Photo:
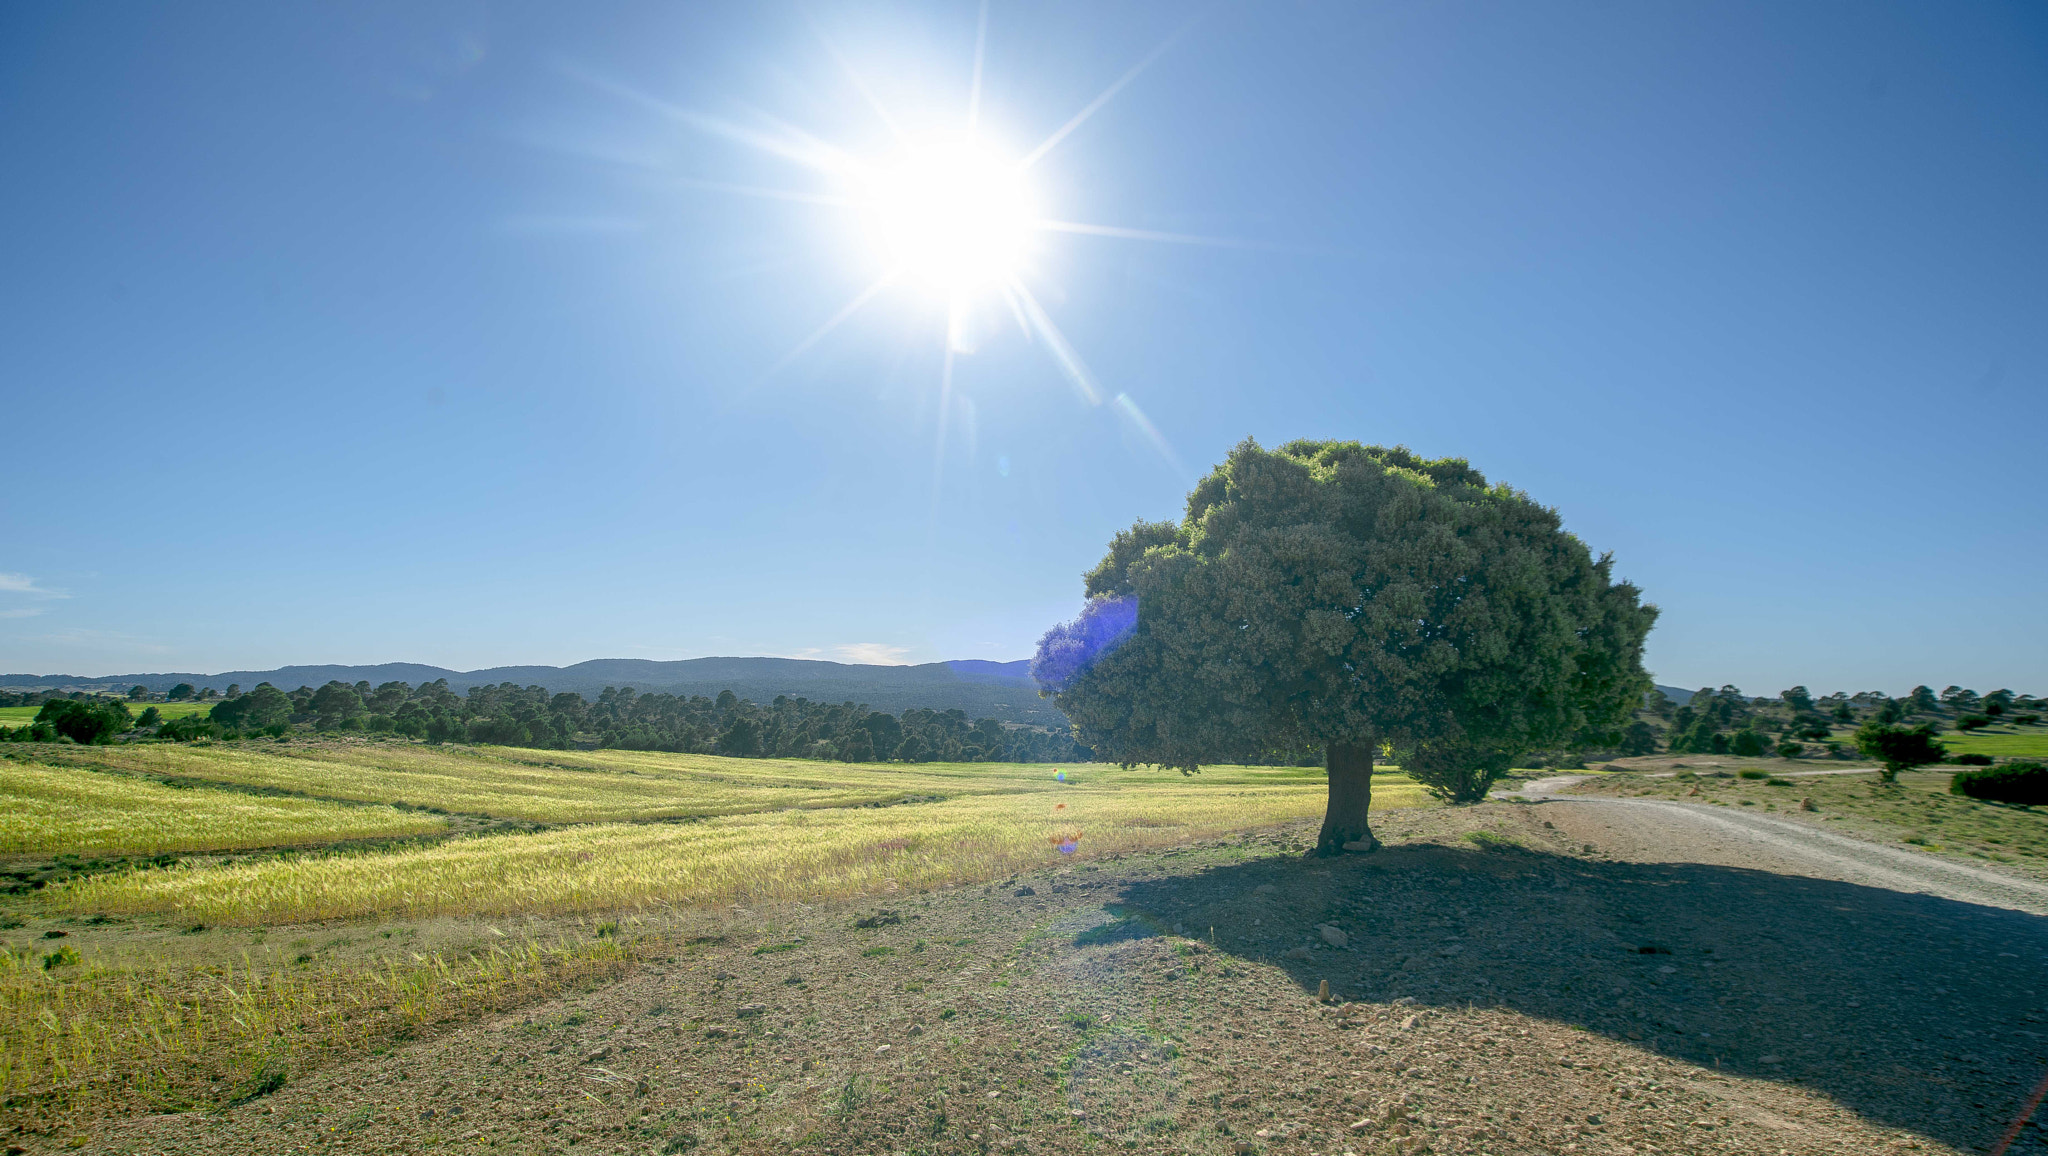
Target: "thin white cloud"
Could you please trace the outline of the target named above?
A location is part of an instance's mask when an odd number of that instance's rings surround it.
[[[26,574],[11,572],[0,572],[0,593],[12,593],[25,594],[48,598],[68,598],[68,593],[39,586],[32,577]]]
[[[906,665],[906,658],[910,648],[880,643],[864,642],[836,646],[831,649],[832,653],[842,661],[850,663],[882,665]]]
[[[45,612],[40,608],[16,608],[12,609],[0,610],[0,619],[17,619],[37,616]]]

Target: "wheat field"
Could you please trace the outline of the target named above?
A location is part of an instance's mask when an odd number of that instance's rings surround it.
[[[199,938],[176,937],[180,954],[0,945],[0,1121],[218,1105],[307,1066],[382,1045],[436,1021],[475,1015],[623,973],[639,951],[673,952],[659,931],[708,907],[897,893],[990,880],[1033,868],[1316,816],[1327,791],[1319,768],[1219,767],[1195,776],[1096,765],[976,764],[841,764],[614,751],[566,752],[347,741],[38,748],[0,758],[0,849],[89,855],[264,848],[449,831],[450,820],[418,808],[545,823],[541,831],[476,834],[393,847],[193,861],[162,870],[103,870],[3,901],[18,916],[104,927],[242,930],[223,942],[264,943],[264,935],[377,931],[378,942],[452,920],[498,946],[325,964],[310,954],[211,959]],[[1429,805],[1427,792],[1391,770],[1374,776],[1376,807]],[[541,939],[506,940],[491,921],[540,929]],[[589,937],[591,924],[642,929],[629,939]]]
[[[362,838],[437,834],[447,829],[444,818],[382,806],[351,805],[315,799],[259,796],[243,792],[202,787],[180,788],[129,775],[96,773],[0,760],[0,854],[27,854],[83,851],[96,855],[139,855],[236,849],[245,847],[327,843]]]
[[[675,824],[598,824],[532,833],[479,836],[372,855],[256,862],[93,877],[49,897],[54,907],[73,914],[169,914],[213,924],[248,925],[435,915],[547,915],[716,904],[774,902],[914,889],[992,878],[1062,859],[1158,847],[1231,830],[1308,818],[1322,812],[1325,794],[1320,784],[1289,782],[1264,786],[1193,785],[1177,782],[981,795],[915,805],[749,813]],[[1378,806],[1416,805],[1427,799],[1420,789],[1387,775],[1374,795]]]
[[[639,752],[558,752],[513,748],[436,746],[368,741],[291,745],[254,742],[35,748],[32,757],[43,765],[134,774],[298,793],[327,799],[386,804],[553,824],[676,819],[792,808],[834,808],[899,800],[908,795],[1040,790],[1054,769],[1030,764],[846,764]]]

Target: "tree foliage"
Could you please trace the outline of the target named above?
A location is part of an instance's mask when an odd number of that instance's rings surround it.
[[[318,717],[318,725],[323,729],[333,729],[348,720],[354,719],[365,713],[362,697],[354,687],[335,681],[331,681],[317,690],[309,701],[309,706]]]
[[[1866,756],[1880,764],[1882,780],[1893,783],[1900,771],[1941,762],[1946,753],[1929,724],[1910,726],[1873,720],[1862,725],[1855,733],[1856,746]]]
[[[101,744],[111,742],[114,736],[131,728],[131,717],[125,705],[117,700],[81,701],[66,699],[47,702],[41,707],[34,721],[79,744]]]
[[[1269,451],[1248,440],[1196,485],[1180,523],[1140,523],[1115,536],[1103,561],[1086,576],[1087,607],[1079,620],[1048,632],[1034,661],[1033,674],[1099,754],[1127,765],[1147,763],[1193,771],[1203,763],[1270,760],[1274,753],[1321,748],[1332,768],[1333,810],[1320,841],[1323,851],[1370,837],[1361,804],[1353,815],[1336,815],[1339,775],[1370,774],[1371,752],[1384,741],[1403,751],[1404,768],[1447,798],[1476,799],[1519,752],[1597,737],[1616,744],[1652,684],[1640,664],[1642,642],[1657,612],[1562,526],[1556,513],[1454,459],[1425,461],[1405,449],[1303,440]]]
[[[2037,761],[2018,761],[1978,770],[1960,772],[1952,777],[1950,793],[1991,801],[2030,806],[2048,804],[2048,767]]]
[[[293,701],[286,693],[266,682],[259,685],[248,694],[225,700],[210,709],[208,716],[211,721],[227,729],[251,732],[263,731],[289,724],[295,709]]]
[[[1753,716],[1750,700],[1734,685],[1724,685],[1717,690],[1703,687],[1673,713],[1672,734],[1669,749],[1675,753],[1730,753],[1733,741],[1732,732],[1750,727]]]

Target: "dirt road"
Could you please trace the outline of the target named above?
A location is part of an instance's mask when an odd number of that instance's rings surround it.
[[[2048,884],[1830,832],[1813,823],[1746,812],[1734,808],[1656,800],[1570,795],[1569,788],[1587,776],[1562,775],[1533,781],[1501,796],[1547,803],[1553,821],[1570,812],[1572,826],[1598,835],[1596,842],[1637,861],[1716,862],[1821,878],[2038,914],[2048,913]]]

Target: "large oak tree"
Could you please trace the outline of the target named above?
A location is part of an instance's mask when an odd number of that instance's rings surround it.
[[[1196,485],[1180,523],[1138,523],[1115,537],[1104,560],[1086,576],[1087,606],[1079,619],[1047,633],[1034,660],[1033,673],[1101,758],[1182,769],[1320,748],[1328,773],[1328,806],[1317,849],[1324,854],[1376,845],[1368,823],[1374,753],[1385,743],[1402,751],[1405,769],[1446,797],[1471,802],[1523,751],[1615,737],[1651,687],[1640,652],[1657,612],[1561,525],[1558,514],[1454,459],[1423,461],[1404,448],[1300,440],[1268,452],[1249,439]]]

